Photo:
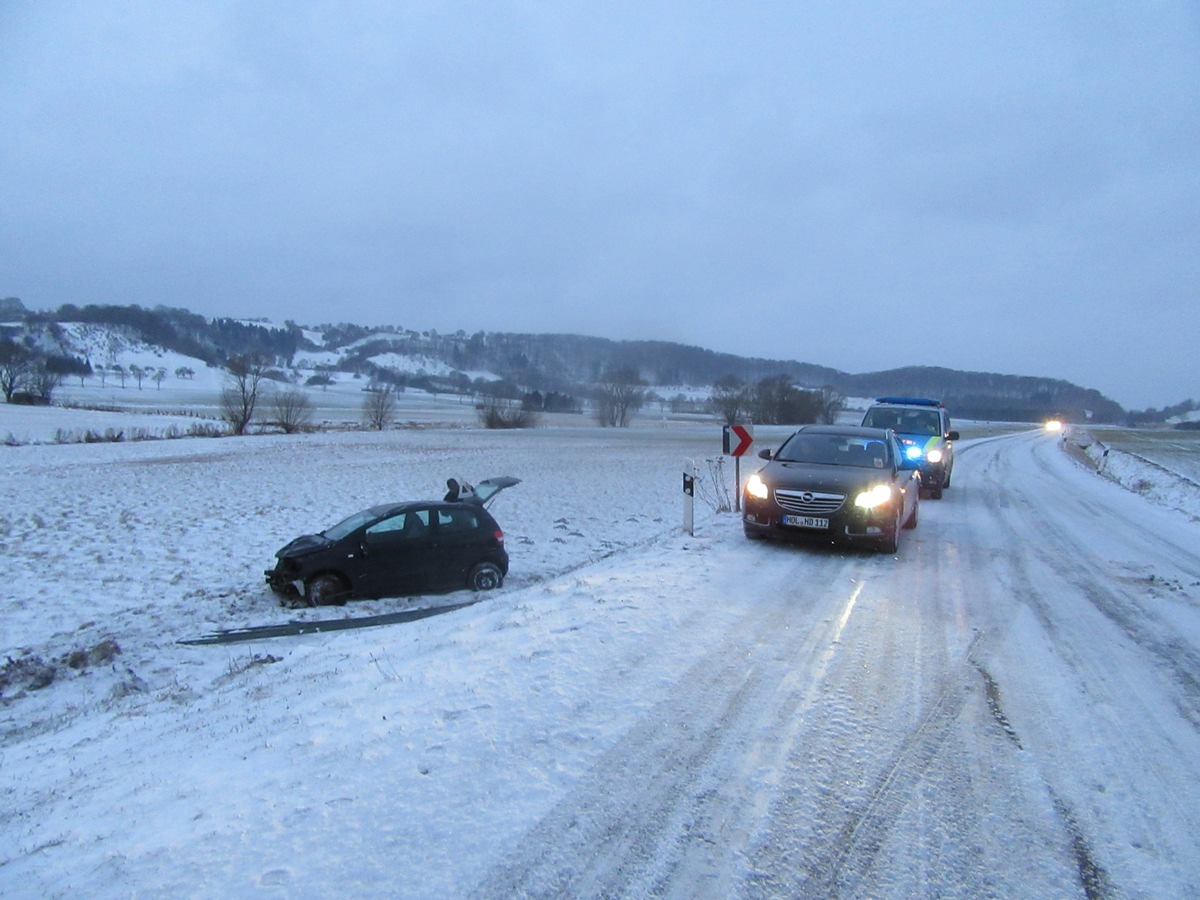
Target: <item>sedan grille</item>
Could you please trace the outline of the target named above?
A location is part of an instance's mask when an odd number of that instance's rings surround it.
[[[776,489],[775,494],[776,503],[782,508],[791,512],[807,515],[814,515],[825,516],[837,510],[843,503],[845,499],[845,494],[826,493],[807,491],[783,490]]]

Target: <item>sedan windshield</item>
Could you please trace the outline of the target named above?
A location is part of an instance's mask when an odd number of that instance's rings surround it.
[[[797,433],[786,442],[775,457],[777,461],[873,468],[884,468],[888,462],[887,446],[882,440],[835,434],[813,434]]]

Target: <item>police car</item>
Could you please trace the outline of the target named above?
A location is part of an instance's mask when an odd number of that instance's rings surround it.
[[[942,403],[932,399],[896,397],[880,397],[867,411],[861,424],[866,427],[893,429],[900,441],[905,455],[911,460],[918,460],[922,481],[922,488],[932,499],[940,499],[944,489],[950,486],[953,466],[953,442],[959,439],[959,432],[951,430],[950,417]]]

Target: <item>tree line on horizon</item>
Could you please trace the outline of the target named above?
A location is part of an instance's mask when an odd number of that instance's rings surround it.
[[[0,362],[0,366],[24,368],[23,383],[32,384],[30,372],[40,367],[45,385],[71,375],[87,376],[97,372],[97,362],[53,350],[63,323],[81,322],[122,329],[145,342],[225,368],[237,358],[260,358],[279,368],[289,368],[301,352],[335,351],[341,360],[329,370],[352,373],[396,386],[468,393],[480,392],[482,379],[471,379],[466,372],[485,371],[497,376],[518,401],[527,394],[559,398],[593,397],[605,378],[616,372],[634,372],[641,384],[713,389],[725,379],[736,379],[768,396],[767,384],[786,381],[799,390],[854,398],[901,394],[941,399],[956,417],[1000,421],[1039,421],[1056,415],[1076,421],[1156,423],[1192,401],[1165,409],[1129,413],[1099,392],[1056,379],[963,371],[931,366],[854,374],[805,362],[741,357],[691,346],[659,341],[620,341],[577,335],[458,331],[451,334],[390,327],[369,327],[344,323],[320,325],[321,343],[314,342],[303,327],[290,321],[281,326],[229,318],[209,319],[182,309],[128,305],[66,305],[49,312],[30,312],[15,298],[0,300]],[[372,358],[387,352],[425,356],[454,370],[450,376],[399,373],[374,364]]]

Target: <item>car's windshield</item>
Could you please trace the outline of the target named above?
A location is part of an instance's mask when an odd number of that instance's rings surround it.
[[[793,435],[783,446],[774,459],[785,462],[849,466],[873,468],[883,468],[890,462],[886,443],[881,439],[849,435],[829,434],[807,434],[802,432]]]
[[[369,509],[354,514],[341,522],[322,532],[322,536],[332,541],[341,540],[363,526],[373,521],[379,517],[379,510]]]
[[[889,428],[899,433],[906,434],[937,435],[941,433],[940,415],[936,410],[900,409],[877,407],[868,412],[862,424],[866,427],[879,428]]]

